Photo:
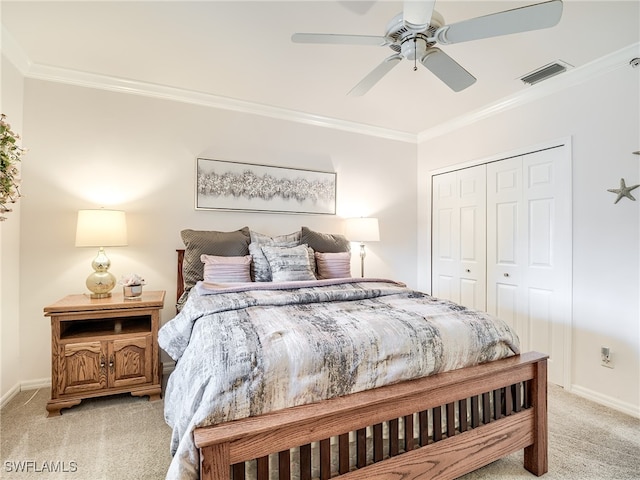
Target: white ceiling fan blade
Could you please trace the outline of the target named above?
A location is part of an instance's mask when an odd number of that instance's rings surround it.
[[[407,0],[404,2],[403,13],[403,20],[406,27],[411,30],[420,32],[425,30],[429,26],[434,8],[435,0],[423,0],[419,1],[413,0]]]
[[[561,17],[563,8],[562,0],[552,0],[547,2],[531,5],[471,19],[442,27],[435,34],[436,40],[442,44],[450,44],[498,36],[552,27],[558,23]]]
[[[396,54],[387,58],[373,70],[353,88],[348,94],[351,96],[361,96],[368,92],[377,82],[402,60],[403,56]]]
[[[438,48],[430,48],[425,56],[422,58],[421,63],[437,77],[454,91],[458,92],[470,86],[476,82],[476,78],[467,71],[454,60]]]
[[[328,44],[364,45],[381,46],[385,46],[388,42],[386,38],[381,36],[355,35],[343,34],[327,34],[305,33],[294,33],[290,39],[295,43]]]

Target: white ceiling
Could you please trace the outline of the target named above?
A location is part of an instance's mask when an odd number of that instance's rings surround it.
[[[563,15],[559,25],[550,29],[440,47],[478,79],[473,86],[457,94],[450,90],[422,66],[414,73],[413,64],[405,59],[363,97],[350,97],[345,94],[382,60],[393,53],[387,47],[292,44],[290,37],[295,32],[383,35],[387,22],[402,9],[402,1],[221,1],[171,2],[167,1],[119,2],[106,1],[42,2],[5,0],[0,4],[3,29],[28,59],[28,70],[56,66],[56,75],[72,77],[80,72],[137,81],[153,86],[167,86],[237,100],[258,110],[273,107],[330,119],[379,127],[413,135],[533,88],[523,85],[518,77],[559,59],[577,68],[640,41],[640,0],[614,1],[565,0]],[[436,7],[447,24],[532,3],[519,1],[437,0]]]

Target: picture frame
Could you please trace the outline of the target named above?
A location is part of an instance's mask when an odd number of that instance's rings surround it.
[[[197,158],[196,163],[195,210],[217,210],[301,214],[317,214],[336,215],[336,173],[284,167],[202,158]]]

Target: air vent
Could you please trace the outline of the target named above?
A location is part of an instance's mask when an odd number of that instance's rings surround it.
[[[528,85],[532,85],[564,72],[572,66],[562,61],[556,61],[556,62],[549,64],[538,69],[520,78],[521,81]]]

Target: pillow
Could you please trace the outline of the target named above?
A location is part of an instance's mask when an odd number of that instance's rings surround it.
[[[263,246],[262,249],[269,264],[272,275],[272,281],[277,282],[297,281],[306,280],[316,280],[310,260],[309,250],[306,245],[299,245],[294,247]]]
[[[199,280],[203,280],[204,276],[204,266],[200,259],[202,254],[221,256],[245,256],[249,254],[248,247],[250,240],[250,232],[248,226],[239,230],[230,232],[208,231],[199,231],[187,229],[181,232],[181,236],[186,248],[183,264],[183,274],[185,291],[190,290]]]
[[[250,271],[251,259],[251,255],[236,257],[215,256],[203,254],[200,259],[204,265],[204,278],[205,282],[220,283],[251,282]]]
[[[293,247],[299,245],[301,233],[300,231],[285,235],[271,237],[254,231],[250,231],[251,242],[249,246],[249,252],[253,259],[251,275],[255,282],[267,282],[272,280],[271,271],[267,260],[260,246],[266,246]]]
[[[351,260],[351,253],[349,252],[326,253],[320,252],[315,252],[315,256],[318,278],[324,279],[339,278],[350,278],[351,276],[350,266]]]
[[[344,235],[334,234],[328,234],[316,232],[306,227],[302,227],[301,232],[301,239],[299,243],[306,244],[316,252],[329,253],[346,252],[350,252],[350,242]]]

